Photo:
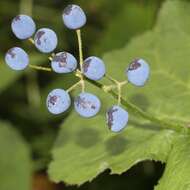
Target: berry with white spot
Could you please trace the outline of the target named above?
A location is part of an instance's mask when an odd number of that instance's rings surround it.
[[[46,102],[47,107],[50,113],[51,112],[53,114],[59,114],[64,112],[69,108],[71,104],[71,100],[69,94],[65,90],[61,89],[55,89],[53,90],[48,94]]]
[[[106,114],[107,122],[109,129],[114,132],[119,132],[124,129],[127,125],[128,121],[128,112],[119,106],[115,105],[113,106],[108,110]]]
[[[63,21],[64,23],[67,28],[75,30],[80,28],[84,26],[86,23],[86,16],[84,12],[78,5],[72,5],[74,4],[70,5],[69,5],[64,9],[62,17],[63,17]]]
[[[28,55],[22,48],[18,47],[14,47],[10,49],[9,49],[6,54],[5,57],[5,61],[6,63],[11,69],[16,70],[23,70],[28,66],[29,62],[29,57]]]
[[[90,57],[89,57],[84,61],[83,65],[83,69],[84,75],[88,78],[92,80],[96,80],[95,81],[99,80],[104,76],[106,71],[104,62],[103,61],[103,60],[97,57],[93,56]]]
[[[57,73],[69,73],[75,70],[77,66],[77,61],[75,57],[71,54],[67,52],[60,52],[56,54],[53,58],[51,62],[51,66],[54,72],[55,71]]]
[[[49,53],[53,51],[54,51],[54,50],[57,46],[58,41],[56,33],[52,30],[48,28],[42,28],[38,30],[35,35],[34,40],[35,45],[37,49],[43,53]]]
[[[148,79],[150,74],[150,69],[148,64],[145,60],[141,59],[137,59],[133,61],[129,66],[126,72],[127,78],[128,76],[128,81],[134,85],[137,86],[144,86]]]
[[[81,93],[75,98],[74,103],[75,109],[77,113],[83,117],[87,118],[95,116],[99,111],[101,106],[101,102],[100,101],[95,95],[88,93],[84,92],[82,93]]]
[[[12,21],[11,26],[12,30],[16,37],[22,40],[30,38],[34,33],[36,29],[36,27],[35,23],[31,17],[26,15],[19,15],[15,17]]]

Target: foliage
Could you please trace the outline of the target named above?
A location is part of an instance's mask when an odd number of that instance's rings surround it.
[[[188,21],[190,4],[184,1],[173,1],[169,0],[164,4],[159,16],[157,23],[153,30],[133,39],[127,46],[122,49],[107,54],[103,57],[107,65],[108,73],[120,80],[124,80],[124,71],[127,64],[135,57],[141,57],[147,60],[151,65],[152,75],[149,84],[144,88],[138,90],[138,94],[131,86],[126,88],[123,94],[127,101],[131,100],[135,104],[144,110],[150,117],[142,115],[143,119],[131,118],[130,125],[126,131],[118,135],[109,134],[105,124],[105,118],[104,114],[106,109],[116,101],[100,90],[89,83],[88,90],[100,95],[104,105],[100,114],[96,117],[90,120],[86,120],[79,117],[76,113],[72,112],[63,123],[57,140],[53,150],[53,160],[50,166],[49,172],[51,179],[57,182],[62,180],[70,184],[81,184],[88,180],[92,180],[96,175],[108,168],[114,173],[120,174],[128,169],[133,165],[143,160],[148,159],[159,160],[166,163],[166,167],[164,175],[156,189],[188,189],[189,185],[188,178],[189,165],[188,162],[188,147],[189,129],[188,131],[189,117],[188,111],[189,105],[189,90],[188,85],[189,77],[187,68],[188,66],[189,55],[187,51],[189,38],[188,34],[189,32]],[[129,105],[129,110],[133,115],[135,110],[131,110]],[[159,118],[158,124],[154,118]],[[180,166],[175,166],[177,162]],[[136,113],[140,112],[137,108]]]
[[[0,189],[5,190],[15,189],[15,187],[20,190],[25,190],[30,188],[31,184],[31,178],[32,166],[30,158],[29,149],[28,145],[26,143],[23,139],[13,127],[9,124],[4,122],[0,122],[0,174],[1,178],[0,179]]]
[[[102,91],[101,86],[87,82],[87,90],[94,93],[101,98],[103,105],[101,112],[97,117],[90,119],[81,118],[71,109],[66,114],[58,116],[51,116],[45,108],[45,98],[52,89],[60,87],[66,89],[78,80],[71,75],[58,75],[51,73],[37,73],[28,69],[24,72],[13,72],[4,65],[3,55],[7,49],[18,44],[29,52],[31,59],[31,64],[48,65],[47,57],[40,54],[27,42],[21,44],[13,38],[9,24],[12,18],[21,10],[20,3],[24,2],[29,10],[29,0],[16,1],[15,0],[0,1],[1,31],[0,46],[1,50],[0,57],[0,73],[1,77],[0,88],[0,135],[1,146],[0,167],[0,189],[9,190],[16,187],[20,190],[25,190],[29,189],[32,171],[32,166],[35,172],[46,169],[51,159],[48,171],[50,178],[57,183],[61,181],[71,184],[82,184],[87,181],[91,181],[99,174],[109,168],[112,174],[121,174],[138,163],[145,160],[155,160],[167,164],[163,175],[155,189],[159,190],[164,189],[189,189],[189,132],[187,128],[190,122],[188,113],[189,103],[188,99],[189,93],[189,77],[188,62],[190,58],[188,51],[189,34],[190,30],[189,23],[189,13],[190,5],[188,1],[168,0],[162,5],[155,27],[141,35],[133,37],[153,27],[157,12],[162,1],[156,1],[100,0],[85,1],[81,0],[71,1],[81,5],[87,13],[89,25],[84,28],[83,37],[85,57],[92,53],[101,54],[108,52],[104,56],[108,73],[119,80],[125,80],[124,72],[128,64],[136,57],[142,57],[150,63],[152,72],[150,80],[147,86],[139,89],[130,85],[123,90],[123,105],[130,113],[130,120],[128,128],[118,135],[112,134],[107,128],[105,121],[105,111],[116,102],[114,91],[109,94]],[[58,48],[77,54],[76,38],[73,33],[64,28],[61,19],[61,13],[63,9],[70,1],[37,1],[33,4],[33,17],[39,23],[38,28],[42,26],[50,26],[58,33],[59,41]],[[106,179],[104,172],[99,178],[90,183],[92,188],[103,187],[102,182]],[[52,161],[50,155],[50,151],[54,140],[55,144],[52,153]],[[108,178],[109,189],[111,189],[110,185],[114,175]],[[76,90],[72,96],[76,96],[80,91]],[[107,79],[100,82],[109,84]],[[114,188],[121,184],[117,181]],[[27,9],[22,8],[23,11],[27,13]],[[9,123],[1,121],[8,119]],[[127,177],[122,180],[124,184]],[[143,187],[136,185],[143,190]],[[33,164],[29,158],[33,159]],[[136,175],[132,180],[136,179]]]

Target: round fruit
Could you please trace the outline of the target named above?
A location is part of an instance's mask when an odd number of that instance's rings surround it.
[[[82,92],[84,93],[80,93],[75,99],[74,104],[76,112],[80,115],[87,118],[94,116],[99,112],[101,106],[101,102],[100,101],[95,95],[88,93]]]
[[[105,66],[104,62],[100,58],[93,56],[92,56],[88,58],[84,61],[83,65],[83,69],[84,75],[88,78],[92,80],[100,80],[105,74]]]
[[[67,28],[68,27],[69,29],[73,29],[75,30],[80,28],[85,25],[86,21],[86,16],[83,10],[77,5],[69,5],[64,9],[63,13],[62,18],[63,16],[63,21]]]
[[[128,112],[119,106],[115,105],[113,106],[108,110],[106,114],[107,122],[109,129],[114,132],[119,132],[127,126],[128,120]]]
[[[51,64],[52,69],[57,73],[69,73],[75,70],[77,66],[77,61],[73,55],[67,52],[60,52],[58,53],[54,56],[52,61]]]
[[[50,113],[51,112],[53,114],[58,114],[62,113],[67,110],[70,106],[71,104],[71,100],[69,95],[65,90],[61,89],[55,89],[51,91],[48,95],[46,102],[47,107]]]
[[[47,28],[41,28],[43,29],[39,29],[36,33],[34,39],[35,45],[38,50],[44,53],[49,53],[53,51],[54,51],[54,50],[57,46],[58,41],[56,33],[52,30]]]
[[[149,77],[150,71],[149,65],[148,64],[145,60],[141,59],[137,59],[133,61],[129,66],[126,73],[128,78],[129,82],[136,86],[144,86]]]
[[[14,70],[23,70],[28,66],[29,62],[29,57],[27,53],[22,49],[18,47],[14,47],[14,48],[9,49],[6,54],[5,57],[5,61],[8,66]]]
[[[19,15],[15,17],[12,21],[11,27],[13,32],[17,38],[21,39],[21,40],[30,38],[34,33],[36,29],[36,26],[32,18],[26,15]]]

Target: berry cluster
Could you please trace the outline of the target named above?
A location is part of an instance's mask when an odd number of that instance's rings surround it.
[[[80,28],[86,24],[86,16],[83,10],[77,5],[68,5],[64,10],[62,15],[63,21],[66,27],[72,30],[76,30],[79,47],[79,69],[77,69],[78,63],[75,57],[71,54],[65,51],[55,53],[49,58],[51,62],[51,68],[37,66],[29,64],[29,56],[21,47],[14,47],[7,51],[5,58],[6,64],[11,68],[15,70],[22,70],[29,66],[32,68],[37,69],[51,71],[58,73],[67,73],[74,72],[76,76],[78,76],[80,80],[67,90],[59,89],[54,89],[48,94],[46,102],[48,110],[53,114],[59,114],[64,112],[71,106],[71,100],[69,92],[74,89],[80,84],[82,91],[74,100],[74,107],[77,113],[81,116],[87,118],[95,116],[99,111],[101,107],[101,102],[98,97],[85,91],[85,79],[96,81],[106,77],[115,84],[111,85],[104,85],[103,90],[106,92],[115,88],[118,90],[118,104],[109,108],[106,114],[106,118],[109,129],[114,132],[118,132],[125,128],[128,122],[128,112],[121,107],[121,88],[129,82],[136,86],[144,86],[149,77],[150,68],[147,62],[142,59],[136,59],[127,67],[126,72],[127,80],[120,82],[106,74],[106,68],[103,60],[98,57],[94,56],[89,57],[84,60],[83,59],[81,32]],[[54,51],[57,45],[58,41],[56,33],[52,30],[48,28],[42,28],[36,31],[36,25],[32,18],[26,15],[18,15],[13,20],[11,26],[12,30],[16,37],[22,40],[29,39],[41,53],[49,53]],[[32,39],[33,34],[34,38]]]

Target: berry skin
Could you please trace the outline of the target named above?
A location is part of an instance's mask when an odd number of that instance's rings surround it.
[[[119,106],[115,105],[113,106],[108,110],[106,114],[107,122],[109,129],[114,132],[119,132],[124,129],[127,125],[128,121],[128,112]]]
[[[101,102],[100,101],[95,95],[88,93],[82,92],[84,93],[80,93],[75,99],[74,102],[74,106],[77,113],[83,117],[87,118],[95,116],[99,111],[101,106]]]
[[[54,50],[57,46],[58,41],[56,33],[52,30],[48,28],[42,28],[38,30],[35,35],[34,40],[36,48],[43,53],[49,53],[53,51],[54,51]]]
[[[80,28],[83,27],[86,23],[86,16],[83,10],[77,5],[69,5],[64,9],[63,14],[62,16],[63,20],[64,23],[67,28],[75,30]]]
[[[69,73],[75,70],[77,66],[77,61],[73,55],[67,52],[60,52],[58,53],[54,56],[52,61],[51,64],[52,69],[57,73]]]
[[[92,56],[88,58],[84,61],[83,65],[83,69],[84,75],[88,78],[92,80],[96,80],[95,81],[99,80],[105,75],[105,71],[106,71],[104,62],[99,58],[94,56]]]
[[[16,16],[12,21],[11,26],[13,32],[17,38],[22,40],[30,38],[34,33],[36,29],[36,26],[32,18],[26,15],[20,15]]]
[[[69,95],[65,90],[61,89],[55,89],[53,90],[48,94],[46,102],[47,107],[50,113],[54,114],[58,114],[62,113],[67,110],[70,106],[71,104],[71,100]]]
[[[136,86],[144,86],[148,79],[149,78],[150,70],[148,63],[145,60],[141,59],[137,59],[133,61],[129,66],[126,72],[129,82]]]
[[[27,53],[22,49],[18,47],[14,47],[10,49],[9,49],[6,54],[5,57],[5,61],[6,63],[11,69],[16,70],[23,70],[28,66],[29,62],[29,57]]]

